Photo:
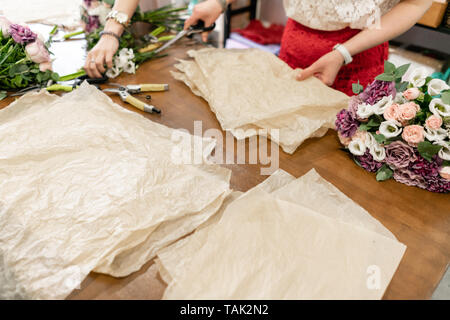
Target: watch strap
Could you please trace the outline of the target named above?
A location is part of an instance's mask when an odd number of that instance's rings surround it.
[[[338,44],[333,47],[333,50],[335,50],[339,51],[344,58],[344,64],[346,65],[352,62],[353,60],[352,56],[351,55],[347,49],[342,44]]]

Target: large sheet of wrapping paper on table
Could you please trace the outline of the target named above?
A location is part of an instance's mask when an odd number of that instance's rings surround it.
[[[215,114],[223,129],[231,131],[237,139],[242,139],[256,134],[254,130],[263,129],[260,134],[267,135],[282,147],[285,152],[293,153],[304,140],[311,137],[319,137],[325,134],[328,129],[334,127],[336,113],[347,106],[348,96],[325,85],[319,80],[313,77],[301,82],[294,80],[297,72],[272,54],[257,49],[239,50],[215,49],[203,49],[196,51],[189,51],[189,55],[195,59],[191,60],[181,60],[176,66],[179,72],[172,72],[173,76],[190,87],[193,92],[206,100]],[[270,134],[273,129],[279,129],[279,137],[275,134]]]
[[[83,0],[0,0],[0,13],[2,13],[10,20],[15,23],[41,23],[53,25],[55,24],[71,28],[74,28],[80,26],[80,8]]]
[[[169,284],[164,295],[164,299],[380,299],[389,283],[407,247],[396,240],[395,236],[364,210],[312,170],[301,178],[295,179],[284,172],[277,171],[262,184],[242,195],[233,193],[226,199],[222,208],[211,220],[191,235],[160,251],[157,260],[162,278]],[[379,288],[368,285],[372,265],[379,270]]]
[[[125,276],[137,270],[160,249],[191,232],[216,212],[229,192],[230,170],[206,163],[199,165],[178,164],[172,159],[171,150],[178,146],[178,152],[192,152],[191,146],[178,145],[179,135],[183,134],[202,146],[205,156],[211,152],[215,144],[214,140],[195,137],[153,122],[113,103],[111,99],[93,86],[83,84],[79,89],[62,97],[45,93],[31,93],[21,98],[0,112],[0,299],[10,298],[57,299],[66,297],[92,270],[116,276]],[[175,131],[178,139],[171,139]]]

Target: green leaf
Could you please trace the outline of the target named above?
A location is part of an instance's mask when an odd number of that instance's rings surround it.
[[[392,75],[384,73],[379,75],[375,78],[377,80],[391,82],[395,80],[395,77],[392,73]]]
[[[393,172],[385,163],[377,172],[376,176],[376,180],[379,181],[384,181],[392,178],[393,174]]]
[[[396,70],[396,68],[394,64],[386,60],[384,63],[384,73],[387,74],[394,74],[394,73]]]
[[[450,104],[450,90],[446,90],[441,93],[441,100],[442,100],[444,104]]]
[[[396,91],[398,92],[402,92],[406,90],[408,86],[409,83],[405,81],[404,82],[400,82],[396,83]]]
[[[354,94],[358,94],[362,92],[364,88],[359,82],[359,79],[357,83],[353,83],[352,86],[352,90]]]
[[[0,100],[2,100],[7,97],[7,95],[6,91],[0,91]]]
[[[386,141],[386,137],[382,134],[375,134],[373,135],[376,141],[381,144],[385,142]]]
[[[423,141],[418,144],[418,150],[421,156],[430,162],[432,161],[432,157],[438,153],[441,149],[443,147],[439,145],[435,145],[427,141]]]
[[[409,63],[404,65],[403,65],[399,67],[395,70],[395,77],[398,78],[402,78],[403,76],[406,72],[410,66],[411,64]]]

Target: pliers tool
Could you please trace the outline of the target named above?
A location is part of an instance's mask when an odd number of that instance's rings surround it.
[[[109,88],[101,90],[107,92],[112,92],[118,94],[122,101],[126,102],[143,111],[149,113],[155,113],[160,114],[161,110],[152,105],[150,105],[132,96],[132,94],[135,94],[143,92],[168,91],[168,84],[150,84],[130,85],[124,86],[119,84],[111,83],[110,85],[116,86],[119,88]]]

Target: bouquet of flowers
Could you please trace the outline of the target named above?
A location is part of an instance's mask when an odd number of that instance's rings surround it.
[[[335,123],[340,141],[351,154],[356,163],[369,172],[376,172],[376,180],[381,181],[393,178],[397,181],[410,186],[414,186],[434,192],[445,193],[450,192],[450,88],[444,81],[428,77],[424,69],[420,68],[412,71],[409,76],[407,81],[401,81],[410,64],[397,67],[386,60],[383,74],[377,76],[375,80],[364,89],[359,83],[353,85],[353,91],[356,95],[350,99],[348,108],[339,112]]]
[[[52,72],[52,65],[47,45],[38,36],[27,27],[12,23],[4,17],[0,17],[0,89],[4,89],[8,90],[15,89],[24,88],[34,84],[46,83],[50,80],[57,81],[59,78],[58,74]],[[7,95],[3,91],[0,96],[3,97]]]
[[[181,15],[186,8],[175,8],[170,5],[151,11],[142,12],[138,9],[131,19],[131,24],[142,22],[146,23],[150,26],[151,32],[143,37],[139,37],[131,28],[127,28],[122,35],[119,44],[119,49],[115,56],[113,61],[114,67],[108,70],[106,75],[110,78],[116,78],[121,72],[134,73],[140,64],[145,61],[156,57],[152,51],[159,47],[164,41],[170,40],[173,36],[164,36],[157,38],[163,31],[182,30],[183,22]],[[106,17],[111,10],[115,0],[84,0],[81,10],[82,21],[87,42],[87,50],[92,49],[100,39],[100,34],[106,22]],[[150,38],[152,43],[148,45]],[[77,32],[72,35],[81,34]]]

